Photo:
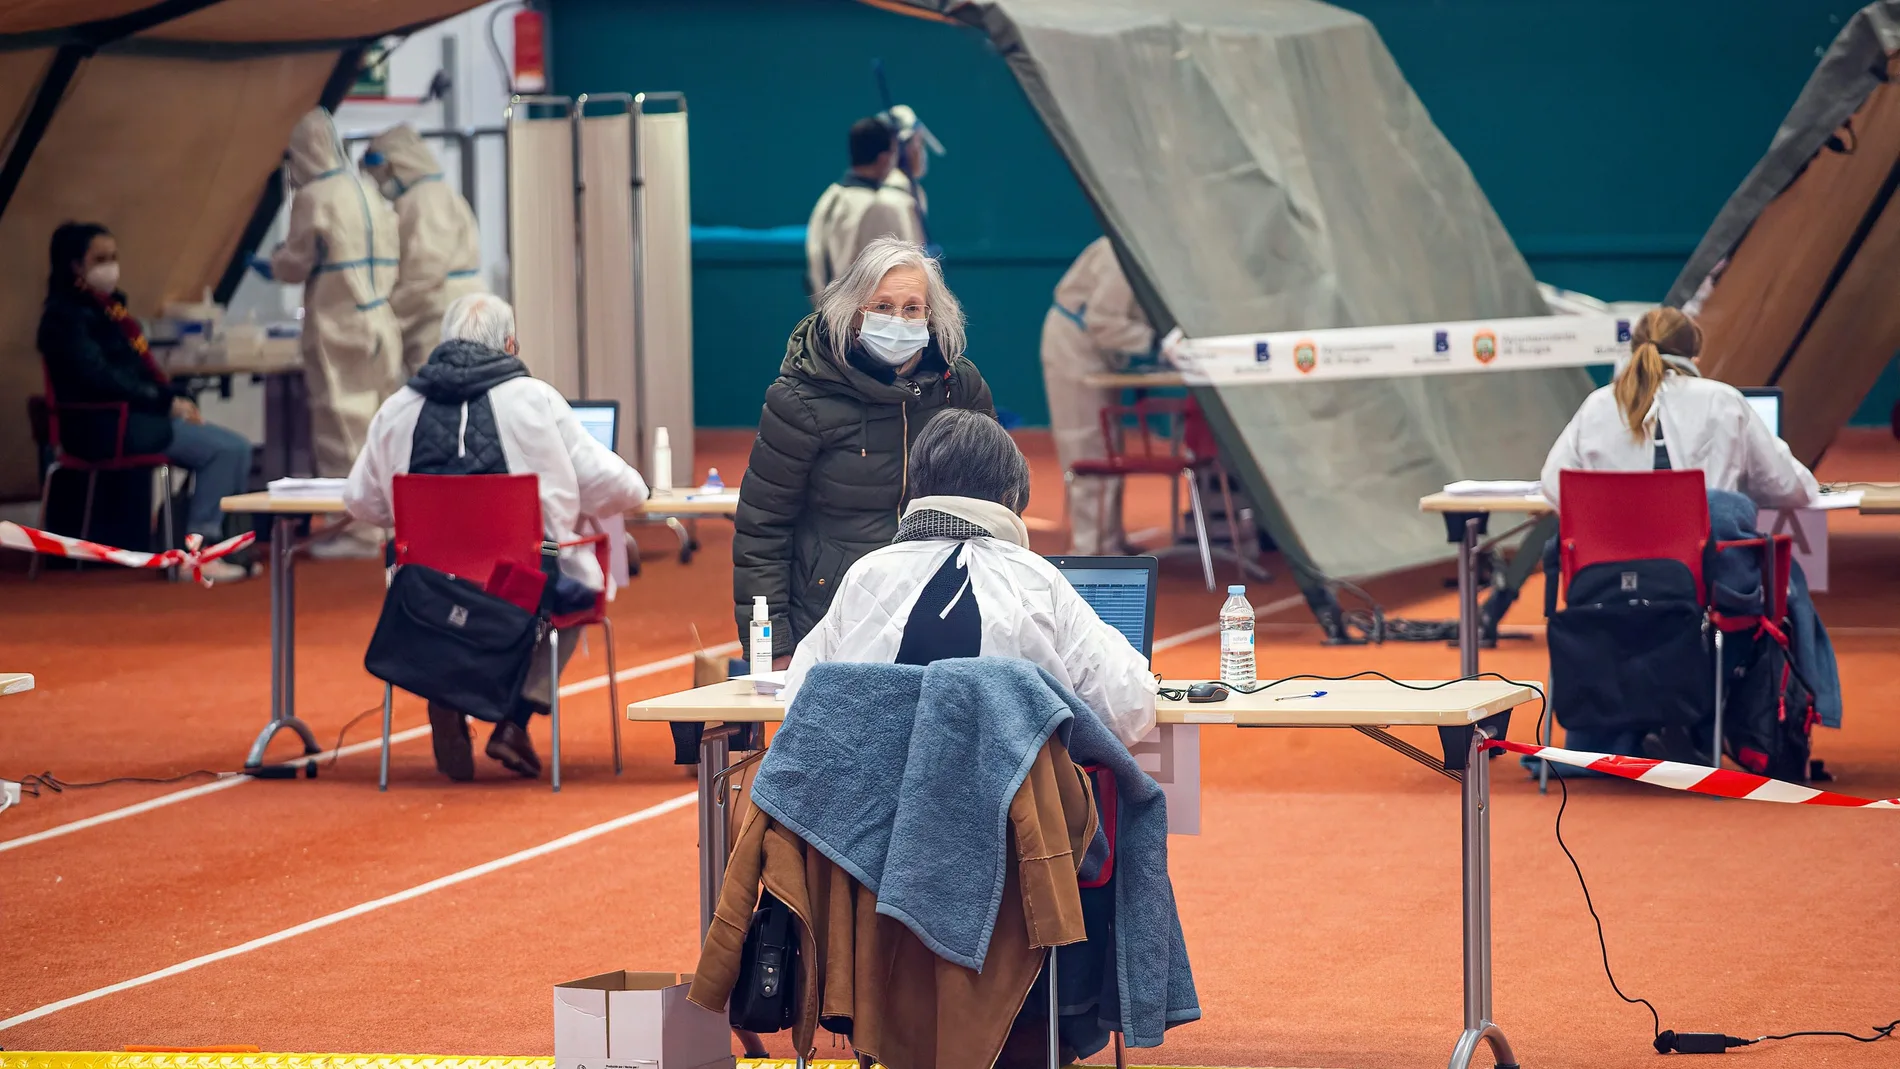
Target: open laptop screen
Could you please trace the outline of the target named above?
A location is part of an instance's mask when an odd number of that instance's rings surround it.
[[[1782,390],[1777,387],[1749,387],[1741,390],[1749,405],[1766,424],[1776,437],[1780,437],[1782,433],[1781,407],[1782,403]]]
[[[618,401],[569,401],[570,407],[589,434],[611,451],[617,451],[617,427],[619,411]]]
[[[1100,617],[1119,632],[1144,656],[1150,656],[1153,637],[1158,561],[1153,557],[1118,557],[1054,557],[1048,558]]]

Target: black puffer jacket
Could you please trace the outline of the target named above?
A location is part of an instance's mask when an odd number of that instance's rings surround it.
[[[415,474],[504,474],[508,471],[488,391],[503,382],[529,374],[520,359],[472,341],[452,339],[439,345],[407,385],[426,398],[412,434],[412,452],[408,471]]]
[[[801,322],[792,333],[778,379],[768,388],[758,433],[740,492],[733,549],[735,613],[742,642],[748,637],[754,595],[766,595],[772,616],[775,655],[787,655],[824,615],[841,576],[858,558],[893,541],[906,492],[905,477],[909,447],[929,418],[947,406],[995,414],[990,392],[974,364],[963,357],[948,365],[933,340],[911,376],[900,378],[862,354],[838,355],[814,314]]]
[[[99,301],[79,289],[61,289],[48,296],[37,332],[37,343],[56,400],[63,405],[83,403],[123,403],[128,407],[123,429],[117,412],[78,410],[61,415],[60,428],[63,449],[82,459],[97,460],[112,458],[120,445],[125,456],[164,453],[172,441],[171,406],[180,392],[156,380],[117,324],[112,321]]]

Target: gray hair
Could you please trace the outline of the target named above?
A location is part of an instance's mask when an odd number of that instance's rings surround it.
[[[911,448],[908,472],[909,489],[913,497],[954,496],[997,502],[1019,513],[1029,504],[1030,470],[1026,459],[1008,432],[991,416],[968,409],[944,409],[928,421]]]
[[[516,329],[514,311],[507,302],[492,294],[475,293],[462,296],[450,304],[442,320],[441,333],[443,341],[458,339],[470,341],[498,351],[505,350],[508,339],[514,338]]]
[[[929,329],[946,361],[953,362],[964,354],[966,344],[965,321],[961,306],[945,284],[939,264],[925,253],[923,246],[893,237],[881,237],[870,242],[862,249],[847,270],[824,289],[817,300],[818,313],[828,335],[841,350],[849,347],[856,315],[890,271],[907,267],[924,273]]]

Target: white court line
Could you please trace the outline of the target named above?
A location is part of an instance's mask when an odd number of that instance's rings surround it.
[[[228,778],[183,789],[130,805],[8,840],[0,840],[0,854],[32,845],[252,782],[254,777],[234,774]],[[621,682],[692,665],[695,654],[689,653],[640,665],[616,673],[616,679]],[[298,757],[283,763],[300,766],[313,760],[322,761],[335,757],[348,756],[380,748],[381,741],[379,737],[317,754]],[[561,687],[560,694],[564,697],[605,688],[607,678],[604,674]],[[391,746],[430,735],[430,728],[426,725],[391,733]],[[741,648],[739,643],[731,642],[705,651],[716,656],[734,654]]]
[[[1155,641],[1153,649],[1156,653],[1218,634],[1221,626],[1216,622],[1163,638]],[[1292,595],[1255,609],[1256,620],[1276,614],[1281,611],[1305,603],[1304,595]]]
[[[72,1007],[142,986],[254,951],[452,886],[541,857],[694,804],[698,795],[691,791],[658,804],[568,834],[542,844],[496,859],[233,946],[29,1010],[0,1021],[2,1031]]]

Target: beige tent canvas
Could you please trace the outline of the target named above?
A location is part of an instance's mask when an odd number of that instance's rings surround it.
[[[1900,0],[1883,0],[1857,12],[1825,54],[1762,158],[1726,204],[1670,292],[1668,304],[1692,306],[1706,330],[1703,371],[1738,386],[1776,385],[1784,389],[1783,434],[1795,455],[1812,464],[1827,449],[1900,346],[1900,304],[1893,281],[1900,264],[1900,90]]]

